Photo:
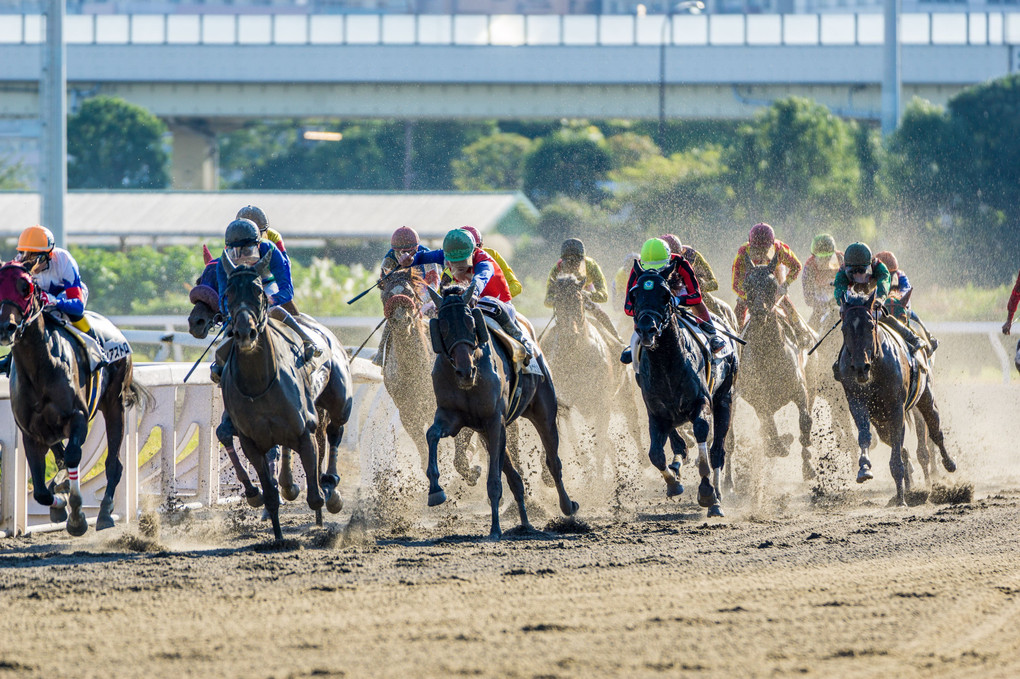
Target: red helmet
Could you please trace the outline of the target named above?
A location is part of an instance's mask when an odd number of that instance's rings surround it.
[[[891,273],[898,271],[898,263],[894,254],[889,251],[883,251],[874,255],[875,258],[886,266]]]
[[[771,248],[775,240],[775,236],[773,228],[769,225],[765,223],[758,223],[752,227],[749,233],[749,245],[753,248],[763,250]]]
[[[412,227],[403,226],[394,231],[391,237],[391,247],[395,249],[405,249],[418,247],[420,239],[416,231]]]
[[[475,227],[471,226],[465,226],[460,228],[465,231],[471,235],[477,247],[482,247],[482,238],[479,232]]]
[[[668,244],[671,254],[682,254],[683,246],[679,238],[673,234],[665,234],[660,238]]]

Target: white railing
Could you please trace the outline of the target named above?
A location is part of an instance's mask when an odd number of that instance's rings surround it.
[[[68,44],[197,45],[319,45],[596,46],[657,46],[663,43],[679,46],[856,45],[881,45],[884,39],[884,17],[880,14],[855,14],[664,15],[406,15],[384,14],[318,15],[117,14],[69,15],[65,18],[65,39]],[[1020,44],[1020,12],[971,12],[967,13],[906,13],[901,15],[901,43],[909,45],[987,45]],[[0,43],[32,44],[44,41],[44,17],[38,14],[0,15]]]
[[[236,496],[238,486],[234,472],[213,433],[223,411],[219,388],[208,379],[208,365],[200,366],[185,385],[183,378],[192,365],[186,363],[138,364],[134,371],[135,379],[153,393],[154,401],[149,411],[139,413],[136,407],[128,414],[126,435],[121,451],[124,473],[115,497],[115,515],[121,522],[131,522],[137,516],[142,496],[151,496],[158,504],[173,496],[185,503],[211,506]],[[0,378],[0,537],[60,528],[49,523],[48,509],[35,502],[28,488],[29,475],[17,428],[11,411],[6,379]],[[379,371],[367,361],[357,358],[354,363],[354,412],[345,430],[344,449],[357,451],[361,431],[371,419],[395,421],[395,411],[384,389],[380,389]],[[93,522],[106,487],[105,473],[88,478],[106,452],[105,425],[101,414],[97,414],[84,444],[80,468],[86,512]],[[139,455],[156,429],[160,435],[160,443],[153,456],[139,465]],[[197,446],[189,447],[197,431]]]

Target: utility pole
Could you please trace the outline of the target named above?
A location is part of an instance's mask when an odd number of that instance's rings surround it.
[[[67,151],[66,118],[67,104],[65,50],[63,30],[65,11],[65,0],[47,0],[46,19],[46,39],[43,55],[43,76],[40,85],[40,101],[42,124],[43,173],[41,180],[42,223],[53,232],[56,245],[66,246],[66,236],[64,220],[64,203],[67,185]]]
[[[899,36],[899,21],[901,0],[884,0],[884,56],[881,98],[882,105],[881,118],[881,129],[883,136],[888,136],[896,130],[901,116],[901,67],[900,63],[901,51]]]

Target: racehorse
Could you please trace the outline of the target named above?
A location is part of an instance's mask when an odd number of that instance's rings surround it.
[[[302,358],[302,340],[282,322],[270,322],[269,301],[262,285],[262,277],[269,265],[271,252],[253,266],[234,265],[225,252],[220,261],[228,274],[227,287],[223,292],[231,322],[233,344],[223,369],[221,381],[224,404],[246,456],[257,471],[276,540],[281,539],[278,489],[270,469],[267,453],[277,445],[298,451],[307,477],[307,502],[316,513],[317,524],[322,525],[321,509],[324,503],[329,511],[336,513],[342,508],[337,467],[340,442],[352,409],[351,375],[345,350],[328,330],[303,318],[323,350],[321,358],[306,363]],[[319,477],[326,451],[325,437],[328,441],[327,470]]]
[[[642,447],[638,434],[638,414],[628,369],[617,359],[620,349],[619,341],[587,317],[586,305],[591,303],[585,296],[581,280],[573,274],[561,274],[553,283],[551,295],[556,322],[543,340],[543,351],[559,380],[557,395],[568,406],[579,411],[586,421],[594,426],[597,449],[606,442],[611,412],[622,409],[630,433],[638,450]],[[599,473],[604,466],[604,456],[595,455]]]
[[[803,479],[808,481],[816,475],[811,465],[810,451],[812,420],[809,403],[805,365],[806,357],[793,339],[788,337],[779,316],[778,304],[780,283],[775,274],[778,261],[778,254],[767,264],[757,265],[750,261],[744,283],[749,316],[743,333],[747,343],[741,354],[742,374],[739,393],[755,410],[760,422],[767,457],[787,456],[789,441],[781,440],[775,424],[775,414],[791,401],[798,408]]]
[[[638,260],[634,262],[638,277],[634,290],[635,329],[640,338],[640,386],[648,414],[650,439],[649,459],[662,474],[667,484],[667,496],[678,496],[684,491],[679,479],[680,458],[687,443],[675,432],[679,426],[691,421],[699,452],[698,458],[700,479],[698,505],[708,508],[708,516],[724,516],[720,504],[719,477],[725,462],[725,441],[730,425],[733,388],[738,366],[735,353],[724,359],[712,360],[705,355],[687,327],[682,330],[678,317],[683,313],[675,302],[667,281],[679,264],[674,259],[663,272],[642,269]],[[710,454],[707,443],[709,426],[705,411],[710,407],[713,423],[713,440]],[[674,463],[667,468],[664,447],[667,437],[673,446]],[[711,470],[714,483],[708,480]]]
[[[193,306],[188,318],[189,328],[189,333],[197,339],[205,339],[212,328],[222,324],[222,317],[219,310],[219,297],[217,277],[217,271],[219,267],[219,259],[213,259],[207,247],[203,244],[204,269],[189,293],[189,299]]]
[[[383,354],[382,370],[384,386],[397,408],[403,426],[420,452],[423,469],[428,467],[428,448],[423,434],[431,423],[431,418],[435,411],[435,401],[429,377],[431,368],[435,361],[417,291],[425,282],[414,268],[393,271],[380,286],[386,324],[385,343],[378,348]],[[480,475],[480,468],[469,466],[467,454],[470,431],[455,438],[454,467],[470,486],[474,486]]]
[[[107,431],[106,486],[96,523],[97,531],[113,527],[114,494],[124,471],[120,456],[125,424],[125,411],[130,406],[150,402],[151,396],[142,386],[133,382],[133,365],[129,346],[120,331],[102,316],[88,312],[89,322],[106,349],[109,365],[93,372],[85,349],[61,321],[44,311],[43,292],[36,286],[30,273],[17,261],[0,266],[0,345],[12,347],[13,365],[10,376],[10,400],[15,420],[22,433],[25,452],[32,477],[34,498],[41,505],[49,507],[51,522],[66,522],[66,530],[73,536],[82,536],[88,529],[78,474],[89,422],[97,411],[103,413]],[[69,497],[55,496],[45,480],[46,453],[53,450],[58,466],[66,467],[70,483]]]
[[[845,391],[851,413],[857,426],[860,452],[857,482],[862,483],[873,478],[868,451],[872,439],[870,427],[874,424],[882,441],[892,448],[890,467],[897,489],[893,503],[906,506],[905,494],[910,492],[911,478],[905,471],[903,448],[906,414],[913,406],[919,410],[928,428],[928,435],[940,450],[943,465],[948,472],[955,472],[956,464],[946,450],[938,411],[932,390],[931,378],[926,367],[918,365],[899,335],[876,320],[875,297],[874,292],[870,296],[850,295],[844,305],[842,331],[844,340],[837,367],[838,377]]]
[[[438,444],[441,438],[455,436],[465,427],[480,433],[486,444],[489,456],[487,491],[491,507],[490,538],[498,540],[501,535],[498,510],[502,492],[500,470],[504,473],[517,503],[522,528],[531,529],[525,506],[523,481],[507,452],[507,426],[520,415],[531,421],[541,438],[546,456],[546,464],[554,480],[562,513],[568,517],[578,511],[578,504],[570,499],[563,485],[561,463],[558,453],[557,402],[551,375],[541,355],[532,358],[541,366],[542,375],[523,373],[516,375],[513,357],[499,341],[491,340],[481,309],[468,306],[476,288],[473,281],[466,291],[461,286],[451,286],[445,289],[442,297],[429,287],[430,294],[438,310],[438,318],[431,322],[430,333],[438,351],[432,372],[433,387],[437,404],[433,425],[428,430],[429,461],[427,473],[429,480],[428,506],[435,506],[446,501],[446,495],[439,483]]]

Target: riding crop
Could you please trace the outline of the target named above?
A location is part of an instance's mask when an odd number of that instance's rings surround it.
[[[223,333],[226,328],[226,323],[224,323],[217,334],[203,352],[184,378],[182,382],[186,383],[196,368],[202,361],[209,350],[216,342]]]
[[[842,322],[842,317],[825,333],[807,353],[809,357],[822,343]]]
[[[366,339],[362,343],[352,355],[351,357],[352,361],[364,347],[371,338],[387,320],[386,318],[383,318]]]
[[[367,289],[348,301],[347,302],[348,305],[352,304],[360,299],[370,292],[384,281],[401,269],[400,266],[389,273],[379,278],[379,280]]]
[[[547,323],[547,324],[543,330],[539,335],[537,339],[538,342],[541,342],[546,332],[547,332],[556,316],[555,310]]]

